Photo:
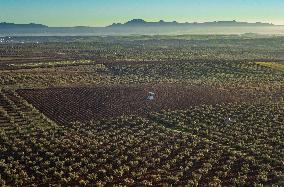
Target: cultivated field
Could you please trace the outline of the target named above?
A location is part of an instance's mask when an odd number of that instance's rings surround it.
[[[145,85],[125,86],[113,86],[79,87],[57,88],[18,90],[17,92],[30,103],[46,115],[57,122],[62,123],[68,123],[77,121],[86,122],[92,120],[96,120],[119,117],[125,115],[133,115],[144,116],[151,112],[156,112],[164,110],[177,110],[186,109],[192,106],[207,104],[218,104],[231,102],[235,102],[243,100],[248,100],[249,98],[242,97],[234,92],[227,90],[220,90],[208,87],[194,86],[171,84],[160,84],[156,85],[150,86]],[[155,92],[154,101],[147,100],[148,92]]]
[[[284,186],[284,73],[283,69],[284,53],[284,37],[248,35],[214,36],[195,36],[140,36],[118,37],[14,37],[14,43],[0,44],[0,186],[172,186]],[[155,93],[154,99],[147,99],[149,92]]]

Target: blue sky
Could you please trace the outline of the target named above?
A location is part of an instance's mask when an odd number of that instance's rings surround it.
[[[221,20],[233,20],[253,22],[259,21],[277,24],[284,24],[284,0],[199,0],[0,0],[0,22],[28,23],[32,22],[45,24],[51,26],[77,26],[81,25],[88,26],[104,26],[117,22],[125,22],[134,18],[141,18],[150,21],[158,21],[162,19],[166,21],[171,21],[175,20],[181,22],[199,22]]]

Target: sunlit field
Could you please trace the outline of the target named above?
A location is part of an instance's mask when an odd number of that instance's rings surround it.
[[[0,186],[46,186],[50,185],[75,186],[284,186],[284,180],[284,53],[284,36],[255,35],[195,35],[161,36],[118,36],[90,37],[76,36],[15,37],[5,38],[5,42],[0,45]]]

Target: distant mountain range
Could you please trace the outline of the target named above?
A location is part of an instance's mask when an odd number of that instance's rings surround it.
[[[45,25],[32,23],[28,24],[21,24],[9,23],[4,22],[0,23],[0,29],[2,28],[7,29],[11,29],[16,28],[14,29],[31,28],[47,28],[49,27]]]
[[[243,27],[247,26],[252,27],[257,26],[255,27],[266,26],[277,26],[270,23],[266,23],[258,22],[254,23],[242,22],[238,22],[234,20],[232,21],[221,21],[207,22],[201,23],[195,22],[191,23],[185,22],[187,23],[180,23],[176,21],[170,22],[166,22],[162,20],[158,22],[148,22],[142,19],[134,19],[132,20],[127,22],[123,24],[121,23],[115,23],[111,25],[106,27],[107,28],[123,28],[150,27],[190,27],[199,26],[226,27]],[[0,22],[0,29],[32,29],[37,28],[35,29],[46,28],[53,28],[42,24],[37,24],[33,23],[27,24],[19,24],[2,22],[1,24]],[[74,27],[68,27],[71,28],[79,29],[86,28],[90,28],[92,27],[82,26],[78,26]],[[63,27],[56,27],[59,28],[65,28]]]
[[[142,19],[134,19],[125,23],[115,23],[109,26],[103,27],[90,27],[86,26],[64,27],[51,27],[41,24],[32,23],[28,24],[16,24],[14,23],[0,22],[0,37],[11,36],[97,36],[120,35],[173,35],[196,34],[241,34],[248,33],[284,35],[284,26],[265,23],[259,22],[253,23],[233,21],[219,21],[199,23],[195,22],[191,23],[179,23],[176,21],[171,22],[167,22],[162,20],[157,22],[148,22]]]
[[[258,22],[254,23],[242,22],[238,22],[234,20],[232,21],[221,21],[207,22],[201,23],[195,22],[191,23],[185,22],[187,23],[179,23],[176,21],[170,22],[166,22],[162,20],[158,22],[146,22],[145,20],[141,19],[134,19],[132,20],[127,22],[123,24],[119,23],[115,23],[107,27],[155,27],[172,26],[179,27],[179,26],[183,27],[188,26],[223,26],[221,27],[228,26],[272,26],[276,26],[270,23],[266,23]]]

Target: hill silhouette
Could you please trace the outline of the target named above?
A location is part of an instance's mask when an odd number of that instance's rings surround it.
[[[16,28],[14,29],[31,28],[48,28],[48,26],[41,24],[29,23],[31,24],[19,24],[11,23],[3,22],[1,23],[0,24],[0,28],[5,29],[11,29]]]
[[[254,23],[242,22],[238,22],[234,20],[232,21],[221,21],[207,22],[201,23],[195,22],[191,23],[185,22],[187,23],[180,23],[176,21],[170,22],[166,22],[162,20],[161,20],[158,22],[148,22],[142,19],[134,19],[132,20],[127,22],[123,24],[119,23],[115,23],[109,26],[110,27],[134,27],[132,26],[139,27],[143,27],[148,26],[146,27],[157,26],[183,26],[181,27],[188,26],[274,26],[273,24],[267,23],[258,22]]]
[[[234,20],[232,21],[222,21],[206,22],[200,23],[196,22],[188,23],[190,22],[180,23],[176,21],[168,22],[161,20],[157,22],[148,22],[142,19],[134,19],[124,23],[114,23],[111,25],[106,27],[106,28],[119,27],[173,27],[171,26],[178,27],[183,27],[204,26],[211,26],[218,27],[218,26],[222,27],[226,26],[231,27],[235,26],[237,27],[250,26],[248,27],[254,26],[258,27],[263,26],[276,26],[276,25],[269,23],[255,22],[257,23],[239,22]],[[37,28],[35,29],[42,28],[53,28],[42,24],[28,23],[30,24],[19,24],[3,22],[1,23],[0,24],[0,29],[29,29]],[[70,28],[91,28],[93,27],[81,26],[77,26],[73,27],[67,27]],[[65,27],[56,27],[59,28],[67,28]]]

